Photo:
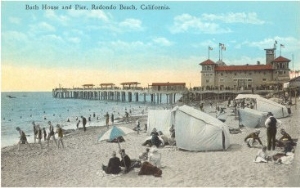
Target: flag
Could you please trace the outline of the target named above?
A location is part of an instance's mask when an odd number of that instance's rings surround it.
[[[220,48],[222,46],[223,48],[224,44],[220,43],[219,43]]]
[[[221,49],[225,51],[226,51],[226,47],[223,45]]]
[[[209,50],[213,50],[213,48],[209,46],[208,49]]]
[[[282,44],[280,44],[280,47],[284,48],[285,46]]]

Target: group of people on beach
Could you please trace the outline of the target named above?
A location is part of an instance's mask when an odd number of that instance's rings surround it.
[[[56,130],[54,133],[54,127],[51,122],[52,121],[48,121],[49,129],[49,130],[48,134],[45,128],[41,128],[39,124],[36,124],[33,120],[32,124],[33,128],[33,135],[34,143],[38,143],[39,144],[41,149],[43,149],[42,143],[42,139],[44,139],[44,141],[47,141],[47,147],[49,147],[49,145],[51,137],[52,137],[57,147],[60,148],[60,144],[64,149],[63,136],[63,130],[59,124],[56,125]],[[27,137],[23,130],[22,130],[18,127],[16,127],[16,129],[19,133],[20,135],[20,139],[18,143],[18,152],[20,149],[20,145],[22,144],[26,144],[31,148],[30,144],[28,142]],[[56,133],[58,134],[58,138],[56,141],[55,134]]]
[[[106,165],[102,165],[102,170],[107,174],[118,174],[122,171],[122,167],[124,173],[128,173],[130,171],[134,168],[140,168],[139,174],[137,175],[154,175],[155,177],[159,177],[162,175],[161,164],[161,155],[155,145],[150,148],[146,148],[146,151],[139,154],[139,159],[132,159],[126,154],[124,149],[120,149],[119,153],[121,158],[117,157],[116,152],[114,151],[112,152],[112,156],[109,160],[108,164]]]
[[[289,134],[283,129],[280,130],[281,136],[279,139],[276,139],[277,130],[280,125],[281,125],[281,121],[277,120],[273,115],[271,112],[268,112],[266,121],[265,122],[266,129],[267,133],[267,143],[266,147],[262,142],[259,136],[260,132],[259,128],[245,137],[244,142],[246,142],[247,146],[251,148],[255,146],[258,142],[262,147],[262,148],[257,154],[255,158],[255,162],[265,162],[269,161],[273,158],[266,153],[267,150],[272,150],[274,151],[276,147],[280,147],[284,148],[284,154],[286,154],[289,152],[293,152],[294,148],[293,148],[296,144]]]

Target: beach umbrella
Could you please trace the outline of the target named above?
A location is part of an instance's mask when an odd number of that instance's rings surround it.
[[[108,130],[98,137],[98,143],[99,141],[108,140],[112,140],[121,136],[124,136],[130,133],[135,132],[133,130],[126,127],[122,127],[120,126],[118,127],[114,126]],[[119,149],[121,149],[120,144],[118,139],[117,138],[118,142]]]
[[[119,126],[119,127],[114,126],[111,128],[103,134],[98,137],[98,141],[108,140],[112,140],[121,136],[124,136],[130,133],[135,132],[133,130],[128,128]],[[121,151],[121,145],[120,147],[119,139],[117,139],[119,148]],[[122,158],[124,162],[124,166],[126,166],[125,161],[123,157],[123,155],[121,155]]]

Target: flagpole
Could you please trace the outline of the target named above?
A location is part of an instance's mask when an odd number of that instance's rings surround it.
[[[221,47],[219,42],[219,61],[220,59],[220,47]]]
[[[225,46],[222,46],[221,51],[221,59],[223,62],[223,47]]]
[[[210,47],[208,45],[208,60],[210,57]]]
[[[280,57],[281,55],[281,50],[282,46],[280,44]]]

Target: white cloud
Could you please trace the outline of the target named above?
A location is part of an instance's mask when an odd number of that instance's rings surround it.
[[[156,37],[158,38],[154,38],[153,41],[153,42],[162,46],[169,46],[173,45],[173,43],[167,39],[163,37]]]
[[[81,10],[82,11],[73,10],[69,10],[68,13],[70,16],[75,17],[80,17],[95,18],[106,22],[109,21],[109,15],[104,12],[101,10],[89,10],[85,11]]]
[[[20,18],[14,17],[9,17],[9,21],[14,24],[20,24],[21,21]]]
[[[69,20],[70,20],[67,16],[57,15],[56,16],[56,12],[53,10],[49,10],[45,11],[45,17],[50,19],[53,20],[57,21],[62,24],[65,25],[66,25]]]
[[[136,19],[128,18],[118,24],[122,27],[129,28],[135,30],[141,30],[144,28],[140,25],[142,25],[142,22],[140,20]]]
[[[137,49],[135,50],[142,49],[148,45],[143,43],[144,42],[139,41],[127,42],[119,40],[116,41],[113,41],[109,42],[109,45],[115,49],[126,50],[126,51],[128,50]]]
[[[281,43],[282,44],[285,46],[284,52],[285,51],[295,51],[300,50],[300,40],[296,38],[292,37],[279,37],[277,36],[273,38],[266,38],[260,41],[256,41],[252,42],[245,41],[244,43],[251,47],[256,47],[260,49],[273,48],[274,46],[275,41],[277,41],[277,49],[279,49]]]
[[[202,17],[200,17],[204,20],[211,21],[221,21],[227,23],[236,23],[253,24],[263,24],[266,22],[257,18],[257,14],[255,12],[245,13],[243,12],[239,13],[235,13],[229,12],[231,13],[221,14],[202,14]]]
[[[77,37],[70,37],[72,38],[68,38],[67,40],[73,43],[80,43],[81,39]]]
[[[56,31],[55,27],[54,27],[51,25],[45,22],[40,22],[40,23],[33,25],[28,26],[30,27],[30,33],[34,33],[47,32],[54,32]]]
[[[6,31],[8,32],[3,32],[2,35],[2,40],[7,42],[13,44],[17,41],[20,42],[28,42],[28,37],[23,33],[16,31]]]
[[[88,11],[87,17],[101,19],[99,20],[108,21],[109,19],[108,17],[103,11],[99,10],[101,11],[97,10],[90,10],[92,11]]]
[[[206,22],[201,21],[201,19],[197,17],[192,16],[188,14],[181,14],[183,15],[176,16],[174,19],[174,23],[170,30],[172,34],[173,33],[179,33],[186,32],[190,31],[196,33],[207,33],[212,34],[227,33],[232,31],[228,28],[221,28],[218,24],[214,23]]]

